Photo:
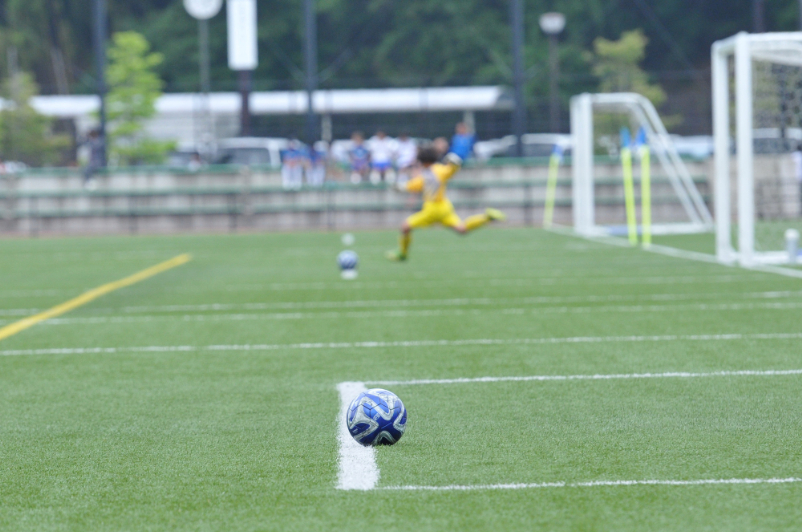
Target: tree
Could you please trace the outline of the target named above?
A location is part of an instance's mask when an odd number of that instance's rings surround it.
[[[38,113],[30,104],[30,99],[38,93],[38,87],[29,73],[17,73],[3,82],[1,92],[7,106],[0,112],[0,155],[6,160],[20,161],[30,166],[55,165],[64,159],[64,151],[71,145],[68,135],[57,135],[53,133],[53,120]]]
[[[109,126],[109,144],[112,164],[124,165],[139,164],[158,164],[163,162],[168,152],[175,148],[175,142],[157,141],[147,137],[144,130],[144,122],[156,115],[155,102],[161,96],[163,83],[154,69],[164,60],[160,53],[152,53],[148,42],[141,34],[134,32],[119,32],[112,37],[113,45],[108,49],[109,63],[107,78],[110,89],[107,99]]]
[[[640,68],[640,64],[645,58],[645,50],[649,40],[640,29],[624,32],[618,41],[612,41],[602,38],[597,38],[594,42],[593,72],[599,79],[601,92],[636,92],[646,97],[657,107],[666,101],[666,94],[659,85],[649,83],[648,74]]]

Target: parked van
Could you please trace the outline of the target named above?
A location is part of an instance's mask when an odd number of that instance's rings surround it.
[[[266,138],[242,137],[222,140],[218,142],[216,154],[214,158],[214,164],[227,165],[260,166],[272,166],[277,167],[281,166],[281,152],[288,149],[290,140],[285,138]]]

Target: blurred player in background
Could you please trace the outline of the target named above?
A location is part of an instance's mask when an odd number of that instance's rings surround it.
[[[105,146],[104,141],[101,137],[98,129],[91,130],[85,143],[89,151],[88,162],[84,172],[84,178],[83,187],[89,190],[94,190],[97,186],[95,175],[104,165],[104,160]]]
[[[471,216],[464,223],[457,215],[452,204],[446,196],[446,184],[461,168],[462,158],[453,153],[448,153],[441,164],[437,162],[440,158],[437,150],[433,145],[419,148],[418,159],[422,167],[418,174],[399,189],[403,191],[423,194],[423,209],[410,217],[402,224],[399,250],[387,252],[387,259],[405,262],[411,242],[412,230],[430,226],[438,223],[453,230],[459,234],[465,234],[479,228],[492,221],[503,221],[506,217],[503,213],[495,209],[488,208],[484,214]]]
[[[438,160],[444,158],[449,151],[450,147],[449,141],[444,137],[438,137],[433,140],[432,145],[436,152],[438,156]]]
[[[303,145],[296,139],[292,139],[289,144],[288,148],[281,153],[282,166],[281,170],[282,182],[284,188],[288,190],[296,190],[302,188],[303,182],[304,168],[306,165],[306,156]]]
[[[417,145],[415,140],[411,139],[406,132],[402,132],[397,139],[395,154],[395,162],[398,173],[398,181],[401,183],[408,181],[413,171],[417,161]]]
[[[328,154],[328,144],[324,141],[319,141],[314,144],[314,148],[310,152],[309,162],[306,171],[306,177],[308,185],[314,187],[322,187],[325,181],[326,177]]]
[[[476,141],[476,137],[470,130],[466,123],[460,121],[455,128],[455,134],[452,138],[450,150],[464,160],[466,160],[473,154],[473,148]]]
[[[396,141],[385,134],[384,130],[378,130],[375,136],[370,139],[367,144],[371,157],[371,164],[373,172],[370,179],[375,182],[384,182],[393,165],[393,159],[396,149]],[[372,176],[376,176],[375,180]]]
[[[358,183],[369,177],[370,169],[370,160],[371,154],[364,142],[364,136],[361,132],[357,131],[352,134],[353,146],[349,152],[349,158],[351,166],[351,182]]]

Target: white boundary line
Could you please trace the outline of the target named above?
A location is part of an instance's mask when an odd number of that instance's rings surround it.
[[[742,267],[735,264],[726,264],[721,262],[713,255],[653,244],[647,248],[641,247],[635,248],[624,240],[612,237],[599,237],[580,235],[568,227],[552,226],[548,231],[563,235],[614,246],[641,250],[653,253],[690,260],[709,263],[730,268],[737,268],[747,271],[775,274],[795,278],[802,278],[802,270],[766,265],[757,265],[749,267]]]
[[[802,291],[792,291],[768,291],[737,294],[716,292],[712,293],[687,293],[637,294],[633,295],[617,294],[578,296],[542,296],[524,297],[433,299],[413,300],[365,300],[290,302],[260,302],[239,304],[213,303],[193,305],[131,306],[119,308],[93,308],[92,316],[85,318],[119,318],[120,316],[104,316],[105,313],[119,312],[124,314],[151,315],[182,313],[282,310],[301,310],[333,309],[340,311],[344,309],[408,308],[480,306],[539,305],[543,304],[655,302],[705,300],[716,300],[784,299],[802,297]],[[0,310],[0,316],[28,315],[44,310],[37,308],[10,308]]]
[[[463,285],[467,283],[484,286],[551,286],[569,279],[571,276],[553,276],[549,277],[505,278],[489,278],[467,277],[444,281],[430,282],[419,279],[411,279],[403,281],[377,282],[327,283],[272,285],[262,285],[258,284],[226,287],[227,292],[250,292],[255,290],[292,291],[340,290],[354,292],[358,290],[389,289],[402,289],[408,286],[440,288],[444,285]],[[623,279],[619,276],[612,275],[591,277],[586,279],[587,283],[604,285],[613,284],[627,284],[631,285],[646,284],[688,284],[708,282],[723,283],[735,283],[749,281],[735,271],[735,275],[723,276],[719,275],[665,276],[633,276]],[[173,291],[186,291],[177,289]]]
[[[423,380],[397,381],[371,381],[371,384],[386,386],[467,384],[476,383],[516,382],[549,381],[616,380],[641,379],[672,378],[700,378],[723,377],[752,376],[789,376],[802,375],[802,369],[797,370],[775,370],[759,371],[753,370],[731,371],[723,371],[703,373],[677,372],[628,374],[566,375],[568,376],[553,375],[510,377],[491,377]]]
[[[476,485],[425,486],[421,485],[393,486],[379,487],[378,490],[399,491],[464,491],[532,489],[555,488],[613,487],[626,486],[688,486],[711,485],[741,485],[802,483],[802,478],[789,477],[789,478],[749,479],[712,479],[690,480],[631,480],[611,481],[567,482],[536,483]]]
[[[355,397],[367,390],[365,384],[360,382],[341,382],[337,387],[340,398],[340,409],[337,420],[339,427],[338,433],[339,449],[339,468],[337,490],[373,490],[378,483],[380,474],[376,461],[376,453],[374,447],[365,447],[356,442],[349,432],[346,423],[346,416],[348,408]]]
[[[345,418],[348,407],[355,396],[367,389],[364,382],[344,382],[337,385],[341,406],[338,418],[339,470],[337,489],[349,490],[440,491],[461,491],[588,487],[652,485],[684,486],[726,484],[773,484],[802,482],[801,478],[745,479],[658,480],[593,481],[573,483],[561,482],[529,484],[525,483],[482,485],[457,485],[435,486],[410,485],[377,487],[380,474],[373,449],[360,446],[350,435],[347,429]],[[739,371],[642,373],[624,374],[571,375],[567,376],[552,375],[516,377],[495,377],[394,381],[370,381],[370,384],[383,386],[426,385],[438,385],[507,382],[616,380],[631,379],[735,377],[740,376],[793,376],[802,375],[802,370],[743,370]]]
[[[180,321],[188,323],[253,321],[294,321],[316,319],[351,319],[414,318],[448,316],[480,316],[492,312],[508,315],[575,314],[610,313],[649,313],[711,311],[784,310],[795,310],[802,309],[802,302],[763,302],[759,303],[711,303],[668,305],[610,305],[588,306],[556,306],[552,307],[456,309],[398,310],[387,311],[383,310],[334,312],[247,313],[231,313],[175,315],[96,316],[69,318],[56,318],[46,321],[42,325],[55,326],[70,325],[125,324],[146,323],[168,321]],[[0,319],[0,325],[14,321]]]
[[[562,337],[519,339],[486,339],[399,341],[333,342],[290,344],[257,344],[193,346],[189,345],[173,346],[87,347],[48,348],[0,351],[0,356],[71,355],[84,354],[111,354],[137,352],[217,352],[340,349],[412,348],[433,347],[450,347],[496,345],[546,345],[569,344],[620,343],[702,341],[776,340],[795,340],[802,339],[802,331],[793,333],[725,334],[642,336],[581,337]]]

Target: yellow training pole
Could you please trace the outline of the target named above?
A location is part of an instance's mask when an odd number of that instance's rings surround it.
[[[543,227],[550,228],[553,223],[553,217],[556,198],[556,190],[559,173],[559,169],[561,160],[561,151],[555,150],[550,159],[548,179],[546,193]]]
[[[646,145],[642,145],[640,149],[641,163],[641,199],[642,235],[643,247],[646,248],[650,247],[652,243],[651,180],[650,171],[650,148]]]
[[[633,170],[632,153],[630,147],[622,147],[621,154],[623,173],[626,212],[629,241],[631,245],[635,246],[638,244],[637,225],[634,187]]]

